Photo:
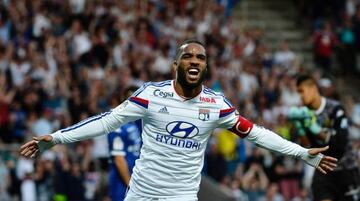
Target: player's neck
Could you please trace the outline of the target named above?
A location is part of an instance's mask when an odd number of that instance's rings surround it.
[[[316,96],[316,97],[312,103],[310,104],[310,108],[314,110],[318,110],[319,109],[321,105],[322,98],[319,94],[319,96]]]
[[[190,89],[186,88],[180,84],[176,79],[174,83],[174,88],[177,94],[183,98],[186,99],[191,99],[198,95],[201,91],[202,90],[202,86],[201,85],[195,88]]]

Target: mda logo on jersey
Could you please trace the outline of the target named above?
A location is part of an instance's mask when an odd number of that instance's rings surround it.
[[[195,136],[199,133],[199,129],[193,124],[187,122],[181,121],[173,121],[175,122],[170,122],[166,127],[167,132],[171,135],[176,137],[185,138],[191,138]]]
[[[211,103],[216,103],[215,98],[211,97],[200,97],[200,101],[202,102]]]

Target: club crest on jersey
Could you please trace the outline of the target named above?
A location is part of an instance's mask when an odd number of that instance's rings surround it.
[[[215,98],[211,97],[200,97],[200,101],[202,102],[211,103],[216,103]]]
[[[159,89],[155,89],[157,90],[154,90],[153,95],[158,97],[165,98],[173,98],[174,94],[173,92],[169,92],[163,91]]]
[[[199,133],[199,130],[194,124],[182,121],[173,121],[166,125],[166,129],[168,133],[172,136],[178,137],[181,138],[191,138],[195,136]]]
[[[208,121],[209,119],[210,114],[210,110],[206,109],[199,109],[199,113],[198,118],[199,119],[203,121]]]

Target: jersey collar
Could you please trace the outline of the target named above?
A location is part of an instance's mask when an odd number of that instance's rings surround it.
[[[191,98],[187,98],[180,95],[176,92],[175,87],[175,80],[172,80],[172,87],[174,91],[176,96],[178,97],[183,101],[193,100],[198,98],[203,91],[204,87],[202,84],[202,90],[199,92],[200,93]]]
[[[321,104],[319,108],[315,111],[315,114],[318,115],[322,113],[325,107],[326,103],[326,98],[322,97],[321,100]]]

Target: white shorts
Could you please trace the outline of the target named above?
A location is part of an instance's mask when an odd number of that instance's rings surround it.
[[[150,197],[142,196],[135,194],[130,188],[127,193],[125,198],[124,201],[198,201],[197,195],[193,195],[179,196],[172,196],[160,198],[156,198]]]

